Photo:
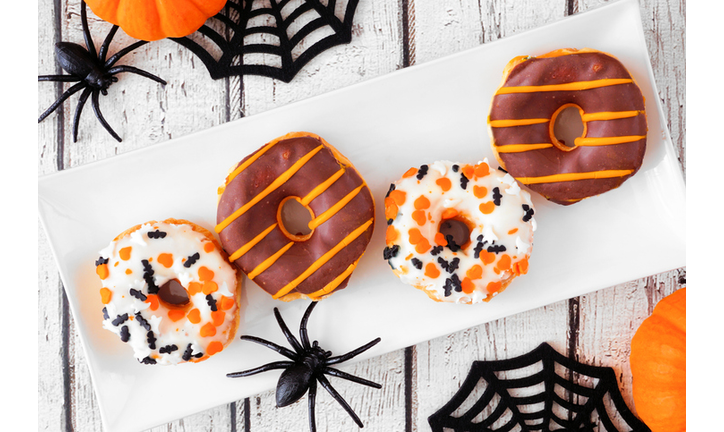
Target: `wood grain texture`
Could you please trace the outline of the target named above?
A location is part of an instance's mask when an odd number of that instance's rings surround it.
[[[78,94],[38,126],[38,172],[42,175],[123,153],[320,94],[530,29],[609,2],[601,0],[398,0],[361,0],[356,13],[352,43],[332,48],[310,62],[290,84],[252,75],[212,81],[200,61],[173,41],[154,42],[135,51],[120,61],[159,75],[169,83],[165,88],[150,80],[130,74],[122,74],[100,103],[104,116],[124,141],[119,144],[101,128],[88,103],[82,116],[78,143],[72,141],[72,120]],[[455,393],[474,360],[507,358],[525,353],[545,340],[562,353],[592,364],[614,367],[626,402],[632,406],[630,370],[628,366],[629,341],[640,323],[660,299],[685,284],[685,268],[616,286],[476,327],[342,368],[346,371],[384,384],[381,391],[336,379],[331,382],[361,417],[368,431],[398,431],[429,430],[426,419]],[[46,237],[39,227],[39,430],[101,431],[99,413],[81,346]],[[642,19],[657,85],[673,141],[685,171],[685,0],[641,0]],[[268,392],[158,426],[151,431],[308,431],[306,398],[285,409],[275,409],[273,392]],[[78,0],[39,0],[39,74],[59,74],[52,47],[59,40],[82,43]],[[333,399],[320,388],[317,410],[318,431],[355,431],[359,429]],[[68,85],[39,82],[38,113],[44,111]],[[88,14],[97,47],[111,26]],[[110,53],[132,41],[119,31]]]

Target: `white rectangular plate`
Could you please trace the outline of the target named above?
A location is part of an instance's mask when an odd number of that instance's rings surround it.
[[[348,287],[323,301],[312,316],[309,332],[325,348],[339,355],[381,335],[381,343],[355,360],[372,357],[479,324],[603,288],[685,265],[685,191],[683,178],[665,123],[648,56],[637,1],[625,0],[524,33],[337,91],[171,141],[41,178],[39,182],[39,214],[49,237],[88,360],[104,424],[109,431],[140,430],[273,388],[279,372],[238,379],[227,379],[225,373],[252,368],[280,358],[278,354],[254,344],[236,340],[225,351],[200,364],[160,367],[138,364],[127,346],[101,326],[100,284],[93,270],[98,251],[120,232],[138,223],[172,217],[191,220],[212,229],[216,219],[216,191],[231,166],[271,139],[291,131],[309,131],[321,135],[353,162],[370,186],[378,205],[375,234]],[[472,306],[434,303],[422,292],[401,283],[382,258],[385,231],[382,201],[390,183],[411,167],[443,159],[472,163],[487,158],[494,161],[486,127],[488,108],[508,60],[521,54],[539,55],[561,47],[590,47],[613,54],[626,65],[644,92],[649,124],[648,147],[641,171],[620,188],[569,207],[553,205],[533,193],[538,225],[529,271],[490,303]],[[271,312],[276,305],[294,331],[308,302],[279,303],[248,281],[245,285],[239,334],[250,334],[286,344]]]

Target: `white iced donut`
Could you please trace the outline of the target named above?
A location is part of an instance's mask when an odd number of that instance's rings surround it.
[[[133,348],[136,359],[143,364],[175,364],[183,362],[199,362],[222,350],[233,339],[238,323],[238,304],[240,285],[238,273],[229,263],[226,254],[209,231],[193,223],[183,220],[168,219],[162,222],[152,221],[127,230],[115,238],[108,247],[100,251],[100,256],[96,262],[96,271],[102,282],[100,293],[103,304],[104,328],[114,333]]]
[[[536,223],[533,217],[534,211],[529,193],[521,189],[511,175],[491,168],[486,160],[474,165],[467,165],[445,161],[441,161],[408,170],[401,179],[392,184],[385,200],[385,216],[388,223],[384,256],[396,275],[404,282],[424,291],[432,300],[470,304],[487,301],[504,290],[514,277],[527,273]]]

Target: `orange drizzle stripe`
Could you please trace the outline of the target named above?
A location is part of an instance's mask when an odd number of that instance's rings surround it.
[[[618,111],[616,112],[608,112],[586,113],[581,116],[583,122],[612,120],[617,119],[636,117],[645,111]]]
[[[553,147],[553,144],[549,143],[539,143],[537,144],[520,144],[500,145],[496,145],[496,149],[498,153],[515,153],[528,151],[541,149],[546,148]]]
[[[253,279],[257,276],[263,272],[272,265],[290,248],[294,245],[293,241],[283,247],[278,251],[271,256],[266,259],[250,272],[247,276],[251,279]]]
[[[311,191],[301,200],[301,204],[307,205],[313,200],[320,195],[325,191],[333,184],[344,174],[346,170],[343,167],[329,178],[322,183],[317,186]]]
[[[585,90],[609,86],[615,85],[633,83],[632,79],[599,79],[601,80],[582,81],[560,84],[536,86],[525,86],[501,87],[496,93],[496,95],[522,93],[544,92],[557,91],[572,91]]]
[[[495,120],[489,120],[488,123],[491,127],[506,127],[521,126],[537,124],[546,123],[550,121],[550,119],[541,118],[539,119],[534,118],[532,119],[517,119]]]
[[[321,145],[308,153],[297,161],[276,179],[265,189],[251,200],[238,209],[231,215],[215,227],[215,231],[219,233],[236,219],[239,217],[261,200],[286,182],[290,178],[299,170],[315,155],[325,147]]]
[[[536,184],[569,181],[592,179],[596,179],[620,177],[633,173],[633,170],[603,170],[599,171],[578,173],[570,173],[556,174],[547,176],[535,177],[522,177],[516,179],[523,184]]]
[[[353,272],[357,265],[358,261],[352,264],[342,273],[320,290],[319,290],[307,295],[312,299],[314,299],[329,293],[333,291]]]
[[[366,231],[367,228],[373,223],[373,219],[369,219],[369,220],[354,230],[335,246],[314,262],[311,266],[295,279],[286,285],[275,294],[272,296],[275,300],[285,295],[292,290],[332,258],[341,250]]]
[[[253,155],[243,163],[238,166],[227,178],[226,185],[227,185],[239,174],[249,166],[267,151],[281,140],[277,139],[269,143]]]
[[[333,216],[348,204],[353,198],[357,196],[360,191],[367,185],[363,181],[362,185],[361,185],[349,193],[343,198],[321,214],[321,215],[310,221],[308,225],[309,229],[314,229],[326,221]]]
[[[277,226],[277,223],[274,223],[250,241],[238,249],[229,257],[229,261],[232,262],[240,258],[247,252],[262,240]]]
[[[579,138],[575,138],[575,146],[600,146],[620,144],[634,142],[641,140],[646,138],[646,136],[620,136],[616,137],[601,137]]]

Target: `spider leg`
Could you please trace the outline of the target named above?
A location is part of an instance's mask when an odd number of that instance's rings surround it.
[[[98,58],[92,38],[90,32],[87,19],[87,13],[86,9],[87,7],[85,1],[81,1],[81,19],[84,37],[87,49],[92,57],[96,59]]]
[[[108,71],[109,74],[116,74],[122,72],[128,72],[137,74],[148,78],[158,82],[163,85],[167,85],[167,82],[159,77],[137,68],[131,66],[127,66],[117,66],[110,69]]]
[[[342,397],[332,386],[329,382],[323,375],[319,375],[317,378],[322,386],[327,390],[330,394],[345,410],[352,418],[359,427],[362,428],[363,424],[359,418],[352,409],[349,405]]]
[[[73,142],[77,142],[77,138],[78,128],[80,117],[83,107],[86,102],[92,91],[91,87],[87,87],[83,92],[80,97],[76,109],[74,116],[73,123]]]
[[[257,337],[245,335],[240,337],[241,340],[246,340],[254,342],[264,346],[273,350],[291,359],[292,360],[296,360],[297,354],[290,350],[284,347],[278,345],[266,340]]]
[[[148,43],[148,41],[138,41],[124,48],[117,52],[106,61],[104,65],[105,68],[108,68],[114,65],[120,58],[141,46],[142,46]]]
[[[279,325],[284,335],[290,344],[300,356],[304,352],[304,348],[300,344],[285,323],[278,309],[275,306],[274,310],[274,314]]]
[[[378,389],[382,387],[380,384],[361,378],[333,368],[325,367],[322,372],[332,376],[333,376],[345,379],[356,383],[373,387]]]
[[[77,82],[82,80],[82,78],[70,75],[45,75],[37,77],[39,82],[45,81],[62,82]]]
[[[100,48],[99,54],[99,58],[101,63],[105,63],[106,59],[106,55],[108,51],[109,46],[116,33],[120,26],[114,25],[109,32]]]
[[[371,348],[382,340],[379,337],[374,340],[354,350],[342,355],[336,357],[332,357],[327,360],[326,364],[331,365],[343,362],[348,360],[358,355]]]
[[[317,383],[316,385],[316,380],[313,379],[310,383],[308,391],[308,412],[309,420],[310,432],[316,432],[315,406]]]
[[[310,344],[307,331],[307,323],[310,316],[313,310],[317,303],[313,301],[309,306],[305,312],[300,325],[300,337],[302,344],[305,349],[309,349],[311,347]]]
[[[43,120],[63,103],[64,101],[87,85],[85,82],[79,82],[71,87],[62,94],[60,98],[49,107],[44,113],[39,116],[38,123],[39,123]]]
[[[106,130],[118,141],[121,142],[121,139],[111,127],[107,122],[103,116],[100,110],[99,103],[99,94],[100,94],[99,90],[94,90],[92,93],[92,105],[95,113],[98,119]]]
[[[294,362],[284,361],[274,362],[252,369],[244,371],[229,373],[228,372],[227,377],[233,378],[240,377],[244,377],[267,371],[277,369],[284,369],[295,364]]]

